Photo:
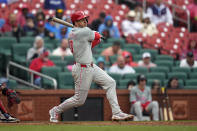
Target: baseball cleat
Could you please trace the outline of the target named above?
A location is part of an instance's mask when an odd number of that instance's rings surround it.
[[[112,121],[126,121],[132,119],[134,116],[130,114],[125,114],[127,113],[119,112],[121,113],[114,114],[112,117]]]
[[[20,120],[11,116],[7,117],[9,118],[2,118],[1,117],[0,122],[11,123],[15,123],[20,122]]]
[[[57,123],[58,121],[58,114],[55,110],[55,107],[53,108],[49,111],[50,118],[50,122]]]
[[[6,122],[11,122],[16,123],[14,122],[19,122],[20,120],[11,116],[9,116],[6,120]]]
[[[2,122],[15,123],[20,121],[20,120],[14,117],[7,113],[5,113],[1,115],[1,120]]]

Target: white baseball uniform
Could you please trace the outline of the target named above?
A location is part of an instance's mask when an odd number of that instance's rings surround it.
[[[90,90],[91,82],[93,81],[98,84],[102,86],[106,91],[107,99],[108,99],[112,109],[112,113],[115,114],[121,112],[118,102],[116,92],[116,83],[114,79],[109,76],[106,72],[101,69],[96,65],[91,62],[93,62],[92,49],[92,41],[96,39],[96,33],[87,27],[81,28],[74,27],[69,36],[69,45],[75,59],[76,63],[73,67],[72,72],[72,76],[74,77],[75,85],[75,95],[72,97],[66,100],[62,103],[60,105],[56,106],[56,111],[57,113],[61,113],[70,108],[80,106],[84,104],[88,94],[89,88]]]

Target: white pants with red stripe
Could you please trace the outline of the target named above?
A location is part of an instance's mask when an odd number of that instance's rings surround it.
[[[141,103],[142,102],[138,101],[134,103],[131,108],[131,113],[136,115],[138,120],[139,121],[143,121],[143,110],[141,104]],[[153,118],[154,121],[158,121],[159,119],[159,105],[157,101],[152,101],[147,107],[148,110],[151,114],[152,112]]]
[[[92,68],[90,64],[86,67],[81,67],[78,63],[73,66],[72,73],[75,83],[75,95],[72,97],[66,100],[62,103],[60,105],[56,106],[56,111],[57,113],[61,113],[73,107],[77,107],[82,105],[84,104],[88,94],[92,81],[93,81],[103,87],[106,91],[106,95],[109,102],[111,106],[112,110],[112,114],[115,114],[120,112],[121,111],[118,103],[116,92],[116,83],[114,79],[110,77],[107,73],[94,64]]]

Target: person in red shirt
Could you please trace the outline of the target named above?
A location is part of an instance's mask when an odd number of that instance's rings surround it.
[[[197,30],[197,25],[196,27],[197,21],[197,0],[192,1],[194,2],[189,2],[189,4],[187,6],[188,11],[190,12],[191,24],[191,30],[192,32],[196,32]]]
[[[17,22],[21,24],[19,25],[22,27],[24,27],[24,25],[25,25],[27,21],[26,20],[28,14],[30,14],[29,11],[29,6],[26,4],[22,4],[22,5],[21,9],[20,7],[18,7],[18,11],[20,11],[16,14],[17,16]]]
[[[34,60],[33,59],[29,67],[31,69],[38,72],[41,72],[42,67],[47,66],[47,67],[54,66],[54,63],[50,60],[48,58],[49,54],[49,50],[48,52],[45,48],[37,59],[36,57]],[[41,77],[37,75],[34,75],[34,84],[39,85],[37,86],[41,86]]]
[[[3,24],[2,30],[3,34],[5,32],[12,32],[13,28],[18,26],[19,23],[17,22],[17,18],[15,14],[10,14],[6,20],[4,26]]]
[[[137,63],[132,60],[132,56],[130,52],[126,51],[124,51],[123,50],[122,55],[125,59],[126,64],[132,67],[136,67],[139,65]]]
[[[187,53],[190,52],[192,52],[194,56],[194,60],[197,60],[197,39],[189,39],[188,43],[186,45],[184,49],[183,47],[183,49],[180,53],[181,58],[179,59],[185,59],[187,57]]]

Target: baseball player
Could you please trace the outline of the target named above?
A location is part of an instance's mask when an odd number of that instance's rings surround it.
[[[16,104],[20,103],[20,99],[17,96],[17,95],[14,90],[8,89],[8,79],[4,78],[0,78],[0,91],[2,91],[2,94],[6,96],[7,96],[8,100],[8,105],[9,107],[16,103],[18,103]],[[3,105],[2,101],[0,99],[0,121],[7,122],[19,122],[20,120],[11,116],[7,111]]]
[[[135,114],[137,116],[137,120],[142,121],[143,119],[143,114],[152,113],[153,117],[153,120],[158,121],[159,119],[159,106],[157,101],[152,101],[151,90],[146,84],[147,79],[146,79],[145,75],[140,74],[140,75],[137,76],[137,81],[138,85],[135,86],[131,89],[130,94],[130,101],[132,105],[131,108],[131,112]]]
[[[74,79],[75,83],[75,95],[72,97],[66,100],[62,103],[59,105],[54,107],[49,111],[50,117],[50,122],[58,122],[58,114],[59,114],[73,107],[77,107],[82,105],[84,104],[87,97],[90,86],[92,81],[102,86],[106,91],[107,98],[109,102],[112,109],[112,120],[127,120],[133,118],[133,115],[127,114],[122,112],[119,106],[116,93],[116,84],[115,80],[110,77],[106,72],[101,69],[95,64],[93,64],[93,58],[91,49],[98,44],[99,44],[102,36],[97,32],[93,31],[89,28],[87,26],[88,21],[88,17],[85,13],[81,11],[78,11],[73,14],[72,13],[71,19],[74,25],[74,27],[69,35],[69,45],[74,57],[76,62],[73,66],[72,71],[72,75]]]

